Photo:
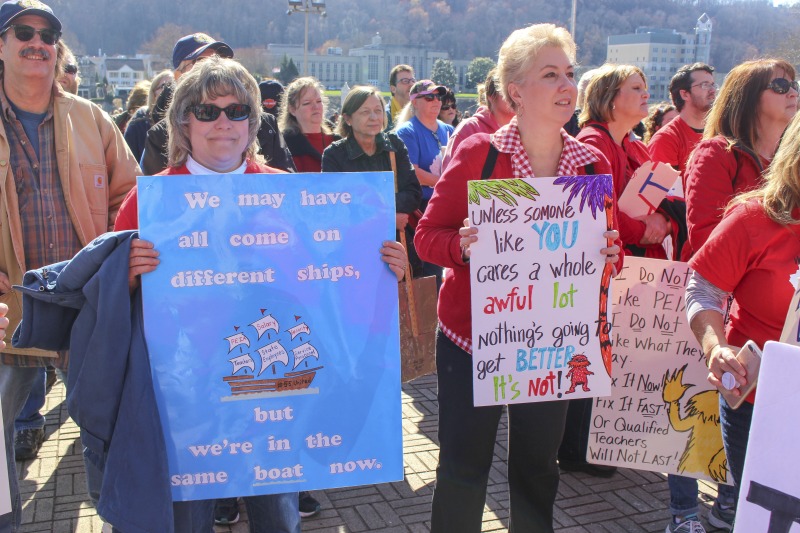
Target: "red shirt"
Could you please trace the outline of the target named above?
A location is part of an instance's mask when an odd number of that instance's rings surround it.
[[[615,142],[608,132],[590,125],[596,124],[607,130],[609,124],[596,122],[589,122],[581,130],[577,136],[578,140],[599,150],[609,160],[616,196],[619,198],[636,170],[644,163],[648,161],[650,157],[646,147],[642,142],[626,136],[621,145]],[[619,211],[620,237],[624,244],[638,245],[644,234],[646,226],[644,222],[630,217]]]
[[[310,155],[293,155],[293,161],[298,173],[316,173],[321,172],[321,160],[320,156]],[[328,135],[321,132],[313,134],[304,134],[306,138],[311,145],[319,154],[323,153],[326,147],[337,139],[331,135]]]
[[[735,294],[726,331],[727,342],[734,346],[743,346],[747,340],[752,340],[762,348],[767,340],[779,340],[794,291],[788,278],[798,270],[800,262],[800,226],[781,226],[767,217],[758,201],[752,200],[746,204],[737,206],[729,212],[715,228],[706,242],[688,263],[692,268],[714,285],[723,290]],[[796,211],[794,215],[797,219],[800,212]]]
[[[467,181],[474,179],[479,179],[489,150],[489,144],[493,141],[499,152],[491,179],[501,179],[513,177],[533,177],[532,172],[525,176],[517,175],[518,167],[512,160],[520,158],[522,154],[515,152],[514,134],[516,130],[516,118],[493,135],[482,133],[474,134],[463,141],[435,187],[433,195],[417,228],[414,243],[420,258],[424,260],[447,268],[438,301],[438,317],[443,331],[454,343],[471,354],[471,298],[469,265],[462,261],[459,231],[468,215],[467,192]],[[560,175],[586,175],[585,166],[592,162],[595,174],[609,174],[611,169],[602,154],[570,137],[562,130],[564,145],[558,171]],[[620,272],[622,256],[617,266]],[[502,135],[512,129],[511,135]]]
[[[684,180],[687,209],[688,240],[682,251],[682,260],[687,261],[695,251],[699,250],[721,219],[725,208],[733,197],[742,192],[758,188],[762,184],[761,171],[769,166],[769,161],[761,159],[757,160],[747,152],[735,146],[731,147],[729,142],[725,137],[717,136],[701,141],[696,147],[687,166]]]
[[[647,146],[648,151],[652,160],[669,164],[679,171],[682,179],[685,175],[686,166],[691,153],[702,138],[702,131],[698,131],[690,127],[682,118],[678,116],[656,132]]]
[[[137,188],[135,185],[128,193],[122,203],[115,222],[114,230],[117,231],[138,229],[138,197]],[[285,171],[267,166],[256,162],[248,161],[244,174],[261,173],[285,173]],[[179,167],[169,167],[156,175],[184,175],[190,173],[185,164]]]

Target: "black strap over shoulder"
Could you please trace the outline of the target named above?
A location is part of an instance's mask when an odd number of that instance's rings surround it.
[[[489,151],[488,151],[481,175],[481,180],[485,180],[490,178],[493,172],[499,152],[494,146],[491,142],[489,145]]]

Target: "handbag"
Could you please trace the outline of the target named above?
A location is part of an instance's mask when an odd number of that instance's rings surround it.
[[[436,308],[438,297],[436,277],[432,276],[413,279],[408,279],[412,270],[406,269],[406,279],[398,283],[399,299],[401,365],[402,382],[406,382],[436,371],[435,352],[435,335],[438,321]],[[392,168],[395,178],[395,192],[398,190],[395,153],[390,150],[389,154]],[[408,251],[408,246],[405,231],[399,231],[400,242]],[[418,209],[419,215],[416,221],[423,215]],[[414,215],[409,215],[409,224]]]

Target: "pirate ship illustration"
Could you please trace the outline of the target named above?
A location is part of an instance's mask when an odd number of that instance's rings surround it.
[[[296,325],[282,330],[278,320],[271,314],[264,315],[266,309],[261,309],[262,317],[248,325],[255,330],[257,336],[253,342],[238,326],[234,326],[236,333],[224,338],[228,343],[228,356],[238,349],[239,353],[228,360],[232,365],[231,374],[222,378],[230,387],[231,395],[222,400],[234,400],[283,395],[306,394],[317,394],[319,389],[310,387],[317,373],[323,366],[309,367],[309,360],[315,359],[317,363],[321,355],[308,339],[311,335],[310,327],[298,316],[294,316]]]

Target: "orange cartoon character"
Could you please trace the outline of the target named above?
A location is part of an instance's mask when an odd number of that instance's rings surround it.
[[[565,377],[571,380],[571,386],[564,394],[574,393],[577,385],[582,385],[583,391],[588,393],[590,390],[588,386],[588,376],[593,375],[592,371],[588,370],[588,366],[591,364],[587,357],[583,354],[577,354],[572,357],[568,363],[570,368]]]

